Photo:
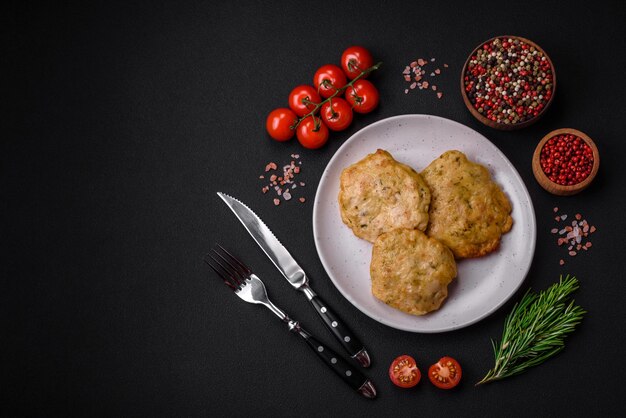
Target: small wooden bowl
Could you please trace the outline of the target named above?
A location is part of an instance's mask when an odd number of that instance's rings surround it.
[[[583,132],[570,128],[556,129],[544,136],[537,146],[534,153],[532,161],[532,169],[535,177],[539,184],[547,191],[555,195],[566,196],[578,193],[588,187],[595,177],[598,171],[600,163],[600,157],[597,147],[591,138]],[[592,150],[594,159],[593,167],[590,175],[581,182],[570,186],[566,186],[558,184],[550,180],[544,172],[540,164],[540,157],[541,151],[548,140],[552,137],[564,134],[574,135],[583,139]]]
[[[461,78],[460,82],[462,98],[466,106],[473,116],[485,125],[498,130],[514,130],[526,127],[534,123],[538,120],[545,114],[553,100],[556,92],[556,73],[553,63],[544,50],[535,43],[523,37],[507,35],[493,37],[486,41],[480,43],[477,47],[473,49],[466,60],[461,73]],[[514,124],[508,124],[498,123],[491,120],[484,116],[475,109],[465,91],[464,77],[471,57],[485,44],[491,42],[498,38],[510,38],[519,40],[538,49],[546,58],[550,65],[552,71],[553,79],[552,95],[545,105],[541,112],[536,116],[526,121]]]

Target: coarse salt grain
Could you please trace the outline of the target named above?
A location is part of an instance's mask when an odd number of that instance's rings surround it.
[[[587,237],[591,232],[596,230],[595,226],[589,224],[587,220],[583,218],[580,213],[576,213],[574,216],[576,220],[573,220],[570,225],[565,226],[561,229],[553,228],[549,231],[553,234],[558,232],[557,243],[558,246],[566,245],[569,256],[574,257],[581,251],[588,251],[592,244]],[[562,214],[554,218],[557,223],[565,220],[569,216],[566,214]],[[553,212],[558,212],[558,207],[554,207]],[[559,262],[560,265],[564,265],[562,258]]]

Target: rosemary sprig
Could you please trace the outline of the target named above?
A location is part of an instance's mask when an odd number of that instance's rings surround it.
[[[576,277],[567,275],[564,279],[561,275],[559,282],[554,284],[544,291],[533,293],[529,290],[518,304],[514,306],[512,311],[506,318],[501,341],[497,343],[492,340],[495,358],[495,365],[477,385],[499,380],[519,374],[534,366],[539,365],[562,350],[564,346],[564,340],[568,334],[574,331],[576,325],[580,323],[583,316],[586,312],[572,300],[568,302],[567,297],[578,288],[578,281]]]

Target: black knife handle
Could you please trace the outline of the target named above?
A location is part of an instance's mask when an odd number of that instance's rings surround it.
[[[319,315],[322,319],[327,327],[340,342],[351,357],[355,358],[359,353],[364,351],[364,346],[351,330],[348,327],[345,322],[340,319],[319,296],[315,295],[310,301]],[[365,367],[369,367],[369,357],[367,357],[367,361],[364,362],[360,359],[356,359]]]
[[[325,364],[329,367],[351,387],[362,394],[367,397],[376,397],[375,388],[373,396],[368,396],[364,393],[364,388],[372,383],[353,365],[349,363],[331,349],[323,344],[302,328],[300,328],[298,333]]]

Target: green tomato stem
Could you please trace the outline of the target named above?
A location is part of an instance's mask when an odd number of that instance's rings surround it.
[[[297,119],[297,121],[289,129],[295,130],[303,120],[310,116],[312,116],[326,103],[331,101],[332,99],[341,94],[347,89],[353,85],[354,83],[368,74],[380,68],[383,62],[378,62],[378,63],[364,70],[358,75],[343,87],[336,89],[334,93],[330,96],[316,105],[315,108],[305,115]],[[309,103],[313,104],[312,102]],[[318,88],[319,91],[319,85]]]

